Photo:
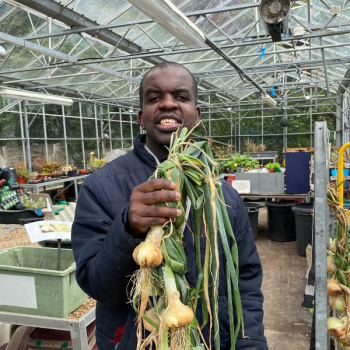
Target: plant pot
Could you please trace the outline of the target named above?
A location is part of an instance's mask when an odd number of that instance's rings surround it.
[[[60,193],[57,197],[57,199],[65,199],[65,195],[64,191]]]
[[[268,172],[271,173],[276,173],[277,172],[276,169],[268,169]]]
[[[73,170],[68,172],[68,176],[73,177],[77,176],[77,169]]]
[[[37,216],[38,215],[42,215],[42,208],[38,209],[36,209]]]
[[[24,176],[19,176],[17,177],[18,181],[18,184],[25,184],[26,182],[26,180]]]
[[[37,209],[30,209],[35,213],[37,213]]]
[[[48,175],[46,174],[39,174],[37,178],[38,179],[43,179]]]

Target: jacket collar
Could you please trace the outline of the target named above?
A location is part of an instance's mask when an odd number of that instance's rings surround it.
[[[135,137],[134,142],[134,149],[133,151],[141,160],[143,162],[154,169],[156,169],[156,168],[159,163],[159,161],[155,155],[149,151],[147,147],[145,149],[146,143],[145,145],[146,139],[146,134],[142,134]]]

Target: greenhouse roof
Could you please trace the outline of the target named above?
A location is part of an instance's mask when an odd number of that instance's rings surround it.
[[[215,93],[225,105],[234,105],[260,90],[247,80],[226,60],[207,45],[199,48],[187,47],[140,11],[125,0],[0,0],[0,45],[6,49],[5,59],[0,62],[0,85],[68,96],[99,102],[110,102],[138,108],[138,89],[140,80],[146,71],[155,64],[167,60],[181,63],[193,73],[199,84],[199,101],[208,101],[204,95]],[[208,38],[252,79],[263,90],[273,95],[277,91],[276,98],[282,101],[291,91],[302,90],[307,96],[312,91],[307,87],[319,87],[335,93],[347,92],[350,79],[350,57],[348,53],[350,42],[350,6],[347,1],[312,0],[294,1],[291,6],[291,27],[302,27],[305,31],[304,35],[297,36],[284,34],[280,42],[274,42],[267,34],[259,13],[259,2],[220,0],[172,0],[173,4],[193,22]],[[341,6],[341,11],[336,16],[330,13],[331,4]]]

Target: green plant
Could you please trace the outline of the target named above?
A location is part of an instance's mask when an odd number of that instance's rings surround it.
[[[29,171],[24,164],[24,162],[19,162],[15,165],[17,176],[21,177],[25,177],[23,178],[28,179],[30,175],[30,173]]]
[[[43,174],[49,174],[58,172],[61,168],[61,163],[56,162],[52,162],[50,163],[46,163],[42,164],[40,168]]]
[[[25,207],[27,209],[34,209],[35,202],[31,200],[28,196],[23,196],[22,199],[22,203]]]
[[[69,172],[73,170],[73,169],[72,165],[67,164],[63,166],[61,170],[63,173],[67,175],[68,173]]]
[[[105,164],[106,166],[107,161],[103,158],[104,159],[99,159],[96,157],[94,152],[92,152],[89,154],[90,158],[90,167],[93,168],[102,168]]]
[[[280,168],[280,164],[278,163],[269,163],[264,166],[266,169],[271,169]]]
[[[34,205],[35,209],[42,209],[44,205],[43,200],[42,196],[41,198],[40,196],[39,199],[37,202],[36,201]]]
[[[247,169],[255,169],[259,167],[259,163],[257,159],[253,158],[249,155],[242,155],[236,154],[226,160],[222,161],[219,161],[218,165],[220,171],[236,171],[238,167],[241,167]]]

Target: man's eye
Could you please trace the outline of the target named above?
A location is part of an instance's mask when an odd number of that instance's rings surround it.
[[[188,100],[188,97],[186,96],[180,95],[176,97],[177,99],[184,100]]]
[[[158,97],[151,97],[149,100],[149,102],[154,102],[158,100],[160,98]]]

